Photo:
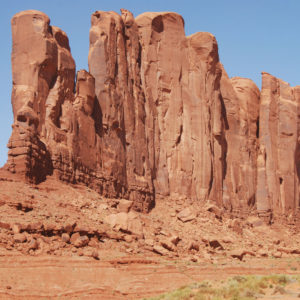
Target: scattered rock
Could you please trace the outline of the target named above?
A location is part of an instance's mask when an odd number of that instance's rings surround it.
[[[178,213],[177,218],[183,222],[186,222],[194,220],[196,217],[195,211],[194,213],[191,208],[188,207],[184,209]]]
[[[216,218],[221,219],[222,219],[222,211],[219,207],[214,204],[213,204],[210,202],[208,202],[205,206],[205,208],[206,210],[215,214]]]
[[[197,242],[193,241],[188,245],[188,250],[194,250],[199,251],[199,244]]]
[[[125,252],[130,253],[134,252],[133,251],[133,249],[131,248],[127,248],[125,251]]]
[[[33,223],[29,223],[27,226],[27,231],[30,232],[38,232],[42,230],[43,228],[44,230],[44,224],[41,222],[35,222]],[[62,229],[61,228],[59,224],[50,224],[54,226],[53,227],[52,231],[54,230],[58,231]]]
[[[9,223],[4,222],[0,221],[0,228],[6,229],[10,229],[11,227]]]
[[[95,249],[93,249],[92,254],[93,255],[91,255],[94,259],[99,260],[99,252]]]
[[[34,250],[38,249],[38,245],[39,247],[37,240],[33,238],[29,243],[28,248],[30,250]]]
[[[128,214],[124,212],[122,212],[115,214],[111,214],[105,217],[104,220],[107,224],[108,224],[114,229],[118,231],[120,230],[127,231],[128,231]]]
[[[173,243],[176,247],[177,245],[178,244],[180,240],[179,236],[175,235],[172,235],[170,239],[171,243]]]
[[[278,247],[277,250],[278,252],[287,253],[285,254],[289,254],[293,251],[289,248],[285,247]]]
[[[99,205],[98,210],[100,212],[101,212],[108,209],[108,205],[103,203]]]
[[[223,246],[221,244],[217,238],[210,238],[208,241],[210,247],[215,248],[213,249],[217,249],[217,248],[221,250],[224,250]]]
[[[50,223],[44,223],[44,230],[47,232],[52,232],[56,230],[56,224]]]
[[[88,245],[89,241],[89,238],[85,235],[83,236],[79,236],[79,237],[75,239],[76,240],[72,242],[73,245],[78,248],[83,247],[87,245]]]
[[[246,223],[247,224],[251,226],[252,227],[256,227],[263,226],[264,224],[264,223],[259,217],[251,216],[247,218]]]
[[[282,253],[278,251],[275,252],[271,255],[275,258],[281,258],[282,257]]]
[[[145,239],[145,244],[152,247],[154,246],[154,240],[152,239]]]
[[[295,254],[300,254],[300,249],[298,248],[292,248],[290,252],[290,253]]]
[[[268,252],[267,251],[263,249],[259,249],[257,253],[260,257],[268,257]]]
[[[16,234],[15,234],[13,238],[14,240],[14,242],[19,243],[23,243],[27,241],[27,238],[25,234],[23,233],[18,233]]]
[[[159,245],[154,245],[153,250],[153,252],[157,253],[163,256],[168,255],[168,251],[163,247]]]
[[[272,242],[274,243],[272,244],[279,245],[281,241],[280,240],[280,239],[275,238],[275,240],[274,238]]]
[[[187,259],[192,262],[197,262],[198,260],[199,259],[195,256],[191,256]]]
[[[227,243],[225,244],[230,244],[234,243],[234,240],[230,237],[229,237],[226,236],[222,238],[222,242]]]
[[[125,235],[124,239],[127,243],[131,243],[133,241],[133,237],[130,235]]]
[[[238,219],[235,219],[231,221],[231,225],[230,225],[233,231],[236,232],[236,233],[241,235],[243,232],[243,226],[242,222]]]
[[[167,234],[164,230],[160,230],[159,234],[163,235],[164,236],[169,236],[169,234]]]
[[[69,223],[64,226],[64,231],[68,233],[68,234],[72,233],[75,227],[76,227],[76,223],[74,221],[73,223]]]
[[[160,244],[166,249],[170,251],[175,251],[176,249],[175,245],[171,242],[167,240],[164,240],[160,241]]]
[[[125,200],[126,199],[121,199],[119,202],[119,203],[117,207],[119,211],[119,212],[123,212],[128,213],[133,203],[133,201]]]
[[[128,215],[128,231],[135,235],[136,236],[141,239],[144,238],[143,227],[143,225],[141,221],[140,216],[133,212],[130,212]]]
[[[115,214],[111,214],[106,217],[105,217],[104,221],[111,226],[114,230],[119,231],[123,231],[129,233],[131,233],[139,237],[139,238],[143,238],[144,234],[143,233],[143,226],[141,221],[139,215],[133,212],[128,213],[122,212]]]
[[[70,241],[72,245],[73,244],[74,245],[75,240],[80,237],[80,233],[78,232],[74,233],[71,235]]]
[[[20,224],[13,224],[12,226],[12,230],[14,234],[17,234],[21,232],[21,228]]]
[[[63,242],[68,243],[69,243],[70,239],[70,237],[68,233],[63,233],[61,237]]]
[[[236,250],[232,250],[229,254],[232,258],[236,258],[240,260],[243,260],[243,256],[244,257],[246,253],[244,249],[234,249]]]

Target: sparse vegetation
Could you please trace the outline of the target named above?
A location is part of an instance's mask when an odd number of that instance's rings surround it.
[[[199,283],[195,283],[189,286],[182,287],[176,290],[156,297],[148,298],[148,300],[186,300],[190,299],[197,300],[252,300],[267,293],[279,293],[281,294],[286,292],[284,288],[288,283],[296,281],[300,282],[300,276],[273,275],[267,276],[258,276],[253,275],[249,276],[236,276],[225,281],[217,282],[210,282],[206,281]]]

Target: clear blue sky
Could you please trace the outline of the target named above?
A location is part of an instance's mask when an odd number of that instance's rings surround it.
[[[7,158],[7,150],[6,145],[11,133],[12,113],[10,98],[11,94],[11,67],[10,63],[11,41],[11,34],[10,21],[13,15],[21,10],[34,9],[42,11],[50,17],[51,24],[59,27],[67,33],[70,41],[71,51],[76,62],[76,69],[87,68],[89,41],[90,15],[97,10],[113,10],[119,12],[120,7],[128,9],[136,16],[146,11],[174,11],[182,15],[185,20],[185,30],[187,35],[200,31],[210,32],[216,36],[219,46],[220,58],[230,77],[237,76],[251,78],[260,87],[261,71],[266,71],[288,82],[293,86],[300,85],[300,0],[172,0],[128,0],[124,1],[118,0],[53,0],[49,1],[39,0],[11,0],[1,3],[0,16],[1,39],[0,54],[0,102],[1,106],[0,113],[0,167],[4,164]]]

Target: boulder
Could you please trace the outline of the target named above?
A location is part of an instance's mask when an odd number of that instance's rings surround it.
[[[104,221],[110,225],[113,228],[118,231],[120,230],[127,231],[128,231],[128,214],[124,212],[120,212],[122,213],[112,214],[111,214],[105,217]]]
[[[25,234],[23,233],[16,233],[16,235],[15,233],[13,237],[14,241],[14,242],[19,243],[23,243],[27,241],[27,238]]]
[[[167,249],[159,245],[154,245],[153,249],[153,253],[154,252],[163,256],[167,256],[168,254],[168,250],[165,250]]]
[[[170,251],[174,251],[176,250],[176,246],[170,241],[165,239],[160,241],[161,246],[162,246],[166,249]]]
[[[246,253],[244,249],[234,249],[236,250],[231,250],[233,251],[229,252],[229,254],[232,258],[236,258],[240,260],[243,260],[243,256],[244,257]]]
[[[172,242],[170,243],[173,243],[176,247],[177,245],[181,239],[180,240],[179,236],[175,235],[172,235],[169,240]]]
[[[70,237],[68,233],[63,233],[61,237],[62,241],[66,243],[69,243],[70,239]]]
[[[193,241],[191,242],[190,242],[188,246],[188,250],[192,250],[199,251],[199,244],[197,242]]]
[[[192,208],[187,207],[187,208],[184,209],[177,214],[177,218],[183,222],[186,222],[194,220],[196,217],[196,213],[194,212]]]
[[[217,248],[221,250],[225,250],[224,249],[218,238],[210,237],[208,241],[209,246],[215,249],[217,249]]]
[[[236,233],[241,235],[243,232],[243,224],[240,219],[236,219],[232,220],[230,225],[233,231],[236,232]]]
[[[12,228],[13,233],[16,234],[20,233],[21,231],[21,225],[17,224],[13,224],[11,230]]]
[[[28,246],[28,250],[34,250],[38,249],[39,246],[37,240],[33,238],[34,239],[30,239],[32,240],[30,241]]]
[[[246,224],[250,225],[252,227],[256,227],[263,226],[264,224],[263,220],[258,217],[253,216],[249,216],[246,220]]]
[[[128,213],[133,204],[133,201],[125,200],[126,199],[122,199],[119,201],[118,208],[119,212],[123,212]]]
[[[118,231],[122,231],[133,234],[139,237],[139,238],[143,238],[143,226],[141,222],[140,218],[137,214],[133,213],[128,213],[123,212],[115,214],[111,214],[105,217],[104,221],[110,225],[114,230]]]
[[[81,236],[80,236],[75,239],[73,239],[72,244],[76,247],[78,248],[83,247],[87,245],[88,245],[89,241],[89,238],[85,235]]]
[[[268,257],[269,255],[268,251],[264,249],[259,249],[257,252],[258,256],[263,257]]]
[[[216,218],[221,219],[222,217],[222,210],[217,206],[209,202],[205,207],[206,210],[213,213],[216,217]]]

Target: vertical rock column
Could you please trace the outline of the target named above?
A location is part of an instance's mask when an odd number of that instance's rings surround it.
[[[122,194],[132,199],[134,209],[141,211],[148,211],[153,204],[154,198],[151,173],[149,163],[145,129],[145,123],[144,96],[141,86],[139,63],[140,55],[137,26],[130,11],[122,10],[122,17],[114,12],[105,12],[97,11],[92,16],[90,34],[89,69],[95,80],[96,105],[98,105],[101,113],[100,145],[101,155],[101,166],[104,177],[115,181],[123,191]]]
[[[53,86],[56,79],[58,55],[57,45],[52,35],[48,16],[38,11],[31,10],[16,14],[12,19],[12,38],[13,42],[12,53],[12,73],[13,79],[12,102],[14,117],[13,132],[8,144],[9,152],[9,156],[7,164],[7,168],[12,171],[24,174],[27,179],[34,182],[38,182],[44,180],[46,175],[52,172],[51,161],[45,145],[40,139],[39,135],[45,126],[46,110],[45,104],[50,90]]]
[[[295,194],[296,208],[299,209],[300,205],[300,86],[296,86],[293,90],[294,96],[297,103],[297,144],[295,152],[295,168],[296,172],[295,181]]]
[[[297,116],[298,114],[297,121],[297,144],[295,154],[295,168],[297,176],[295,176],[295,194],[296,206],[298,210],[300,206],[300,86],[295,86],[293,92],[294,90],[294,96],[297,103],[298,104],[297,109]]]
[[[224,69],[223,71],[221,85],[222,96],[224,103],[224,108],[226,112],[226,142],[227,146],[226,157],[226,167],[223,188],[223,200],[225,207],[229,208],[237,215],[244,213],[255,205],[256,181],[257,147],[257,130],[259,107],[260,92],[256,85],[251,80],[243,78],[237,77],[229,79]]]
[[[258,160],[258,172],[257,205],[258,209],[262,214],[268,210],[272,210],[276,213],[285,213],[294,212],[299,205],[299,179],[297,171],[299,167],[298,153],[299,145],[298,129],[299,123],[299,96],[298,87],[294,88],[290,87],[289,84],[267,73],[262,73],[262,84],[260,114],[260,128],[259,132],[260,142],[260,148]],[[266,185],[262,186],[265,181]]]
[[[99,112],[101,116],[98,121],[100,140],[100,170],[105,180],[115,183],[111,186],[112,190],[107,192],[112,196],[117,196],[122,193],[126,183],[126,149],[124,119],[124,105],[123,107],[124,96],[122,84],[123,77],[126,70],[126,65],[125,48],[123,30],[123,23],[120,15],[114,12],[106,12],[96,11],[91,18],[90,41],[90,47],[88,60],[90,72],[95,79],[95,93],[97,100],[96,106],[99,106]]]
[[[139,28],[140,40],[142,48],[141,60],[142,82],[146,97],[146,115],[147,137],[151,165],[157,194],[204,200],[210,199],[222,205],[222,187],[225,164],[226,145],[224,131],[225,118],[220,90],[220,82],[222,69],[219,60],[217,43],[213,35],[206,33],[199,33],[186,37],[184,31],[184,23],[182,17],[175,13],[145,13],[135,18]]]
[[[183,147],[189,149],[189,155],[191,158],[191,197],[203,201],[209,199],[222,206],[222,189],[225,165],[226,143],[224,134],[225,132],[225,116],[222,110],[222,102],[220,86],[220,82],[222,69],[219,61],[218,48],[215,37],[211,33],[200,32],[187,37],[188,61],[188,68],[184,71],[187,75],[188,81],[188,93],[183,93],[183,125],[185,137]],[[184,152],[182,158],[183,162],[187,156]]]
[[[239,113],[239,155],[233,159],[235,159],[239,168],[239,177],[237,193],[239,201],[239,206],[240,210],[245,212],[254,206],[256,202],[255,196],[257,181],[257,162],[258,140],[258,126],[259,112],[260,92],[257,86],[252,80],[244,78],[235,77],[230,80],[238,99]],[[228,145],[228,148],[236,148],[236,145]]]
[[[145,118],[146,120],[145,105],[145,96],[141,86],[140,62],[141,56],[141,51],[139,42],[138,27],[131,12],[122,8],[121,10],[125,36],[125,48],[127,63],[127,71],[124,75],[123,82],[124,96],[124,119],[126,147],[126,166],[127,182],[129,195],[129,199],[133,201],[133,209],[140,211],[147,211],[154,205],[154,192],[152,178],[152,174],[150,166],[146,135]]]
[[[183,169],[191,163],[189,157],[185,161],[179,160],[175,163],[173,160],[177,154],[179,145],[181,141],[183,129],[182,120],[183,109],[182,98],[182,85],[181,81],[183,74],[182,66],[185,59],[185,42],[184,23],[182,17],[175,13],[165,13],[145,13],[135,18],[139,29],[140,41],[142,50],[141,57],[141,74],[146,101],[145,105],[146,115],[146,130],[149,153],[149,158],[155,185],[155,190],[158,195],[169,195],[176,184],[175,193],[180,185],[183,194],[189,187],[189,182],[183,184],[185,175]]]

